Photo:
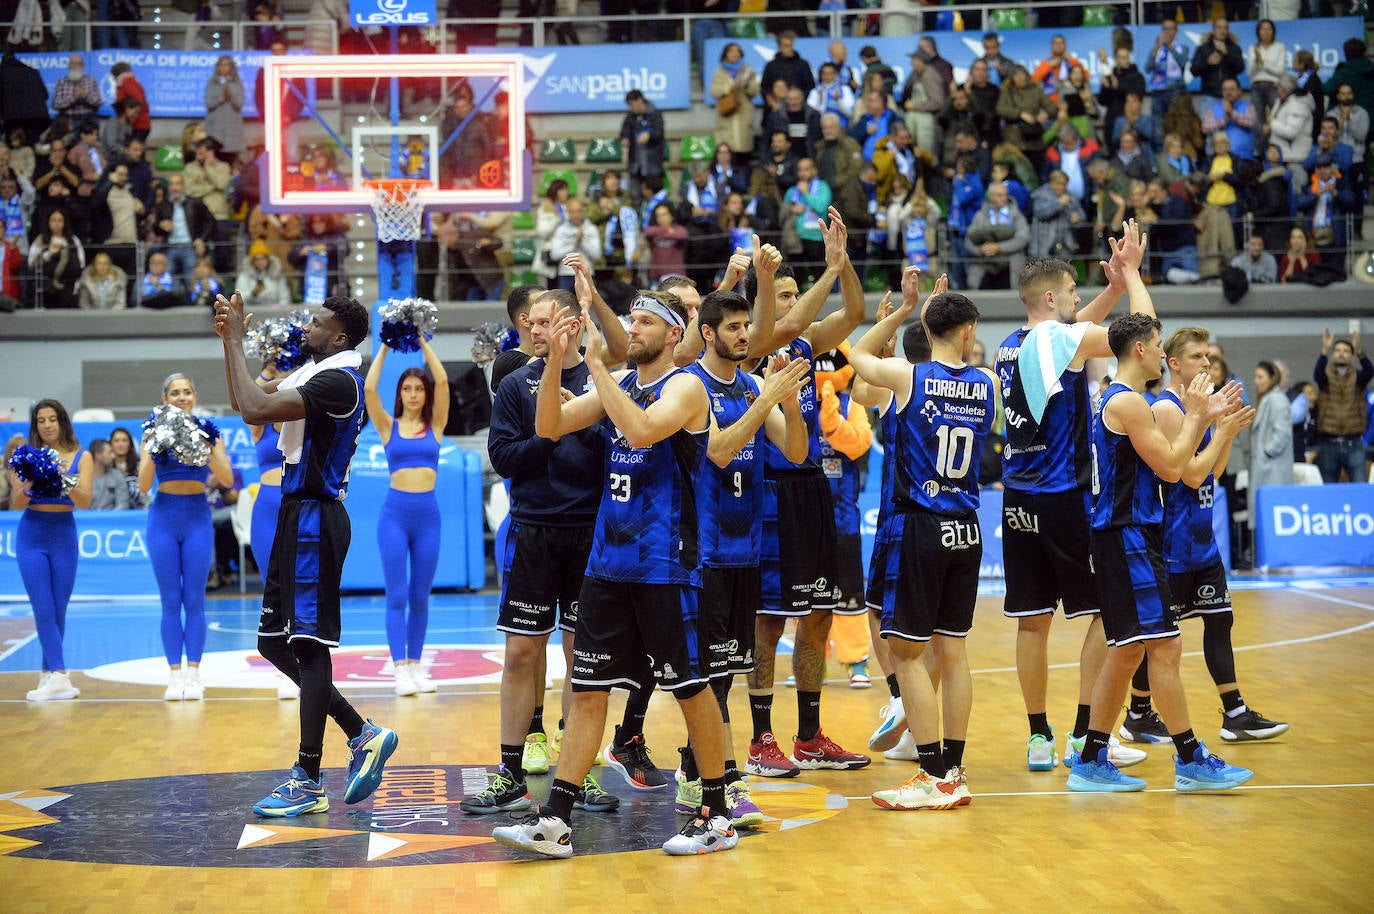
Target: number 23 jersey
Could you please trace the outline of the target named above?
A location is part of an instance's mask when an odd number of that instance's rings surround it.
[[[698,517],[693,481],[704,455],[708,432],[681,430],[647,448],[631,448],[609,417],[603,421],[607,436],[606,477],[587,572],[588,576],[606,581],[700,586],[700,557]],[[681,371],[676,369],[655,382],[640,386],[637,371],[629,371],[618,384],[641,409],[647,409],[660,398],[664,386]]]

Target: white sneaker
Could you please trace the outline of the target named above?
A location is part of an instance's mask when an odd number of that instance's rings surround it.
[[[418,661],[409,665],[409,669],[414,683],[419,693],[433,693],[437,692],[437,686]]]
[[[183,688],[183,700],[194,701],[204,699],[204,688],[200,680],[198,667],[188,667],[183,670],[182,684]]]
[[[883,751],[891,749],[898,744],[902,733],[906,732],[908,725],[901,697],[893,697],[880,711],[881,723],[869,739],[869,749]]]
[[[883,753],[884,757],[891,760],[908,761],[917,761],[919,757],[914,737],[909,730],[905,730],[896,745]]]
[[[169,673],[169,683],[164,693],[164,701],[180,701],[185,699],[184,688],[183,670],[179,668],[175,669],[171,669]]]
[[[278,673],[277,678],[277,697],[282,700],[295,700],[300,698],[300,687],[295,683],[283,674]]]
[[[712,816],[708,819],[698,814],[677,834],[668,839],[663,845],[664,851],[670,855],[679,856],[690,856],[730,850],[738,845],[738,835],[728,817],[719,815]]]
[[[419,690],[410,672],[410,666],[404,663],[394,664],[394,672],[395,682],[394,691],[396,696],[408,696],[413,695]]]
[[[80,693],[71,683],[67,674],[62,672],[50,672],[42,674],[38,687],[26,693],[26,699],[32,701],[70,700],[76,698]]]

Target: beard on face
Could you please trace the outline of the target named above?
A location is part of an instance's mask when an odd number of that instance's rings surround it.
[[[747,348],[744,353],[736,353],[733,348],[733,345],[726,342],[720,337],[716,336],[713,341],[713,350],[717,356],[723,359],[734,362],[743,362],[748,356]]]
[[[646,364],[655,361],[662,353],[667,345],[662,341],[653,342],[642,340],[636,341],[632,340],[629,345],[628,356],[638,364]]]

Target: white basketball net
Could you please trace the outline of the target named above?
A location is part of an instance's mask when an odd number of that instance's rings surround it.
[[[417,240],[421,234],[424,205],[422,191],[428,188],[427,184],[385,182],[371,186],[373,197],[371,204],[377,226],[378,241],[384,242]]]

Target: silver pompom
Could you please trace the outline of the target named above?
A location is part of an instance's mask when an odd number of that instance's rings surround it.
[[[217,436],[213,425],[209,423],[209,430],[194,416],[171,404],[156,407],[143,426],[147,434],[146,448],[156,462],[164,462],[169,458],[188,466],[204,467],[209,463],[213,433]]]
[[[475,336],[471,352],[473,361],[480,365],[486,364],[494,360],[500,352],[500,344],[507,328],[499,322],[490,321],[482,324],[474,329]]]
[[[380,340],[390,348],[400,352],[414,352],[420,349],[420,341],[431,339],[438,325],[438,307],[431,301],[419,298],[389,299],[379,313],[381,323]]]
[[[287,338],[289,330],[289,321],[285,318],[270,318],[251,325],[244,335],[244,349],[247,356],[267,363],[274,362]]]

